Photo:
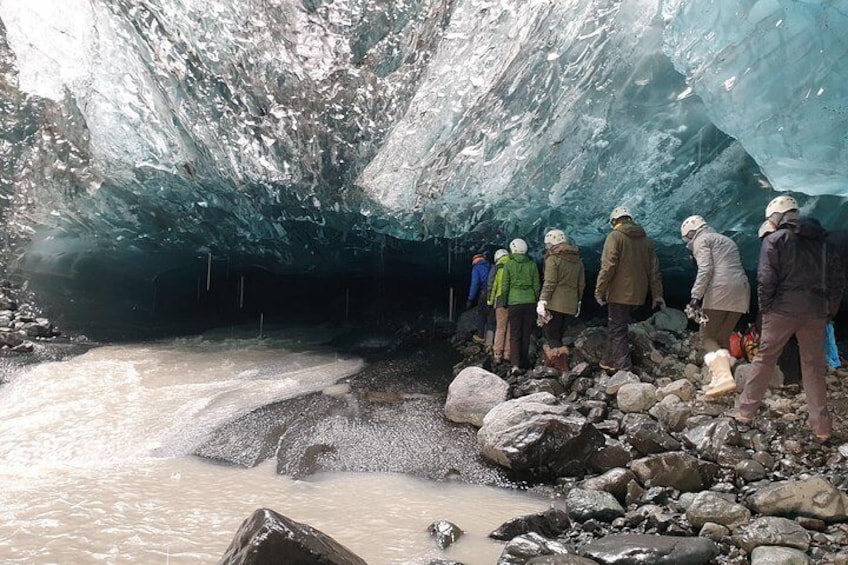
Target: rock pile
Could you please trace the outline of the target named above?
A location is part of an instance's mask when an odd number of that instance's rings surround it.
[[[492,366],[484,351],[470,347],[449,392],[447,417],[477,426],[481,455],[512,472],[516,479],[550,486],[558,496],[556,528],[549,516],[519,517],[490,534],[492,538],[507,541],[499,564],[548,563],[741,564],[848,563],[848,443],[816,444],[805,420],[805,399],[797,387],[774,387],[768,396],[753,426],[739,426],[731,417],[735,396],[716,402],[706,402],[700,388],[710,378],[696,347],[697,334],[687,329],[683,314],[671,310],[631,327],[634,370],[608,375],[597,367],[606,336],[603,327],[585,327],[570,339],[572,369],[564,374],[540,366],[520,376],[507,376],[506,367]],[[845,436],[845,410],[848,406],[848,373],[834,372],[827,377],[836,438]],[[736,368],[737,378],[743,378],[746,370],[744,364]],[[479,424],[482,408],[492,405]]]
[[[36,310],[27,299],[25,289],[5,279],[0,281],[0,350],[10,350],[17,353],[28,353],[33,351],[34,347],[33,340],[51,339],[62,334],[47,318],[39,316]]]

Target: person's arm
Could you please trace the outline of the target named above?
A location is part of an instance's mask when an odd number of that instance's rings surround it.
[[[503,269],[502,278],[501,295],[503,298],[503,305],[508,306],[509,293],[511,282],[509,263],[504,265]]]
[[[540,280],[539,267],[535,261],[531,261],[532,266],[531,273],[531,277],[533,288],[534,294],[537,300],[539,299],[540,291]]]
[[[832,320],[838,312],[841,302],[846,283],[845,276],[845,267],[842,263],[842,259],[834,245],[827,244],[827,254],[828,259],[825,267],[827,270],[827,288],[829,304],[829,316]]]
[[[544,275],[539,300],[547,302],[551,299],[554,290],[556,286],[557,262],[553,257],[547,257],[544,262]]]
[[[770,235],[765,238],[762,244],[758,261],[757,276],[758,286],[757,290],[758,304],[760,309],[763,313],[767,313],[771,308],[776,294],[779,278],[778,265],[779,267],[779,253],[776,244],[781,235]]]
[[[477,296],[480,289],[480,273],[479,262],[472,267],[471,279],[471,283],[467,300],[472,303]]]
[[[595,296],[599,303],[606,303],[610,283],[615,274],[619,260],[620,248],[618,242],[618,238],[623,237],[617,232],[614,231],[607,236],[604,245],[601,260],[601,265],[596,284]]]
[[[697,275],[691,291],[691,297],[702,301],[711,282],[714,274],[714,266],[711,248],[702,241],[703,237],[695,241],[693,249],[693,253],[697,266]]]

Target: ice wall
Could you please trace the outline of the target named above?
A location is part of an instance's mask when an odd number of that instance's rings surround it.
[[[426,266],[437,249],[411,254],[402,242],[456,240],[462,249],[523,235],[535,243],[547,227],[562,227],[595,258],[610,208],[626,203],[664,248],[664,263],[671,267],[687,264],[676,232],[682,218],[703,213],[717,229],[733,234],[751,259],[764,204],[780,189],[809,193],[806,206],[832,224],[846,221],[846,107],[842,89],[848,74],[846,13],[842,3],[780,0],[688,2],[645,0],[123,0],[0,0],[0,188],[4,254],[18,266],[59,276],[118,275],[150,280],[194,256],[288,272],[333,272],[374,269],[390,247]]]

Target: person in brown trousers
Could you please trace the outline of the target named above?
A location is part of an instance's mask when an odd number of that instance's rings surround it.
[[[606,237],[601,258],[601,268],[596,282],[595,297],[598,304],[608,308],[607,345],[605,356],[599,365],[606,371],[630,370],[632,365],[628,335],[628,326],[635,308],[644,304],[650,291],[653,307],[665,309],[659,265],[654,243],[646,234],[643,228],[633,221],[630,210],[625,207],[616,207],[610,215],[611,233]]]
[[[740,424],[751,424],[763,400],[776,364],[785,344],[793,335],[797,337],[801,360],[802,383],[806,394],[809,424],[817,440],[823,442],[829,441],[832,431],[832,421],[827,411],[824,345],[827,320],[837,314],[845,284],[845,275],[838,252],[827,239],[827,233],[815,219],[800,217],[796,200],[789,196],[779,196],[770,202],[766,209],[766,217],[777,229],[763,239],[758,264],[758,301],[762,319],[760,343],[734,417]]]
[[[546,234],[544,241],[546,248],[543,273],[543,282],[537,307],[537,314],[544,319],[549,318],[543,327],[545,341],[543,348],[545,364],[562,372],[568,372],[568,347],[563,344],[564,330],[571,319],[579,314],[582,297],[585,286],[585,271],[578,247],[570,243],[563,230],[553,229]]]

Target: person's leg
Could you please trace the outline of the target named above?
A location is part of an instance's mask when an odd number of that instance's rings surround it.
[[[707,323],[701,326],[699,331],[704,351],[708,353],[713,352],[719,349],[728,349],[729,345],[729,338],[741,315],[740,313],[719,310],[705,309],[704,312],[709,319]]]
[[[513,367],[520,367],[521,363],[522,323],[522,312],[520,306],[508,306],[509,333],[510,355],[511,363]]]
[[[482,294],[478,299],[476,310],[477,312],[477,334],[480,338],[485,339],[485,335],[487,322],[487,312],[488,306]]]
[[[505,347],[509,340],[508,327],[508,310],[504,307],[497,307],[495,311],[496,326],[493,347],[493,352],[497,362],[509,357],[505,353]]]
[[[521,306],[522,311],[521,324],[521,345],[520,356],[521,362],[520,366],[523,370],[531,368],[530,355],[530,345],[534,327],[536,322],[535,304],[526,304]]]
[[[630,370],[632,366],[630,355],[628,332],[628,328],[631,318],[633,307],[629,305],[610,303],[607,305],[608,311],[608,322],[607,331],[608,335],[605,359],[602,364],[607,367],[618,370]]]
[[[751,364],[751,368],[740,399],[738,416],[745,420],[753,420],[769,386],[777,361],[784,345],[795,332],[797,324],[795,319],[773,313],[762,315],[762,330],[759,347],[755,357]]]
[[[546,344],[551,348],[556,348],[562,346],[562,339],[565,326],[566,318],[565,314],[553,311],[549,311],[551,315],[551,319],[543,328]]]
[[[824,353],[824,346],[826,323],[825,319],[804,320],[795,333],[798,341],[801,360],[802,382],[806,396],[810,426],[816,436],[830,436],[832,429],[832,421],[828,413],[827,406],[826,367]]]

